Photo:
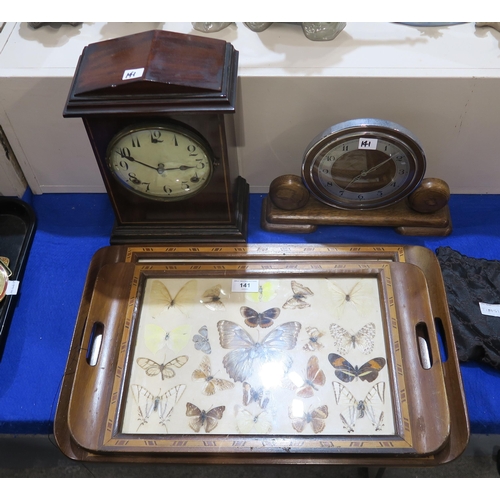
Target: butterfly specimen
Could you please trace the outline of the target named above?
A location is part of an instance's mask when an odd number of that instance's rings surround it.
[[[276,307],[268,309],[261,313],[260,313],[249,307],[243,306],[239,309],[241,314],[245,320],[245,324],[248,326],[253,328],[258,327],[267,328],[273,325],[274,321],[280,314],[280,309]]]
[[[143,386],[133,384],[131,387],[132,393],[138,407],[138,418],[140,422],[138,429],[143,425],[148,423],[153,413],[158,413],[159,423],[165,427],[174,406],[179,400],[186,389],[186,385],[180,384],[157,396],[155,396]]]
[[[154,280],[152,283],[150,296],[148,301],[153,317],[156,317],[166,310],[173,308],[176,308],[185,314],[186,309],[194,304],[197,291],[197,280],[191,280],[184,284],[173,298],[171,294],[165,285],[160,280]]]
[[[374,347],[374,339],[376,331],[374,323],[368,323],[361,328],[358,332],[353,335],[338,324],[332,323],[329,328],[333,338],[333,344],[337,351],[342,355],[346,354],[352,349],[357,348],[364,354],[370,354]]]
[[[328,280],[329,288],[332,294],[333,308],[332,313],[338,318],[342,317],[346,306],[354,306],[355,312],[363,316],[367,315],[373,307],[373,293],[371,290],[371,286],[367,280],[361,280],[357,282],[346,292],[343,288],[332,281]]]
[[[291,286],[293,294],[291,298],[287,300],[283,306],[284,309],[302,309],[311,306],[306,300],[308,296],[315,295],[309,288],[304,286],[296,281],[291,281]]]
[[[148,324],[145,326],[144,339],[145,343],[149,350],[155,353],[165,347],[176,352],[178,352],[185,348],[190,338],[191,325],[181,325],[169,331],[165,331],[165,329],[155,324]]]
[[[327,405],[323,405],[308,412],[302,411],[298,412],[293,408],[289,408],[289,415],[293,428],[299,433],[303,432],[308,423],[311,425],[314,433],[318,433],[322,432],[326,424],[325,420],[328,416],[328,409]]]
[[[344,427],[349,433],[354,431],[355,426],[357,419],[362,419],[366,414],[377,431],[381,430],[383,425],[384,412],[383,411],[377,415],[376,411],[373,405],[380,402],[384,404],[385,398],[385,382],[380,382],[374,385],[368,393],[364,400],[357,401],[350,391],[343,385],[338,382],[332,382],[333,388],[337,405],[347,406],[347,409],[340,413],[340,418]]]
[[[271,431],[273,424],[273,417],[269,411],[262,411],[259,413],[255,414],[239,406],[235,406],[236,426],[239,433],[246,434],[266,434]]]
[[[245,297],[252,302],[268,302],[276,297],[279,286],[275,281],[268,281],[259,285],[258,292],[249,292],[245,294]]]
[[[199,329],[198,334],[193,335],[193,339],[194,345],[196,350],[200,350],[206,354],[211,354],[211,346],[208,337],[208,331],[206,326],[203,326]]]
[[[220,406],[213,408],[208,411],[202,410],[192,403],[186,402],[186,414],[189,418],[190,416],[189,425],[193,431],[199,432],[203,427],[206,433],[210,432],[218,425],[219,421],[222,417],[225,410],[225,406]]]
[[[288,322],[278,326],[272,330],[260,341],[255,341],[249,333],[235,323],[225,320],[221,320],[217,324],[221,346],[226,349],[232,349],[232,351],[224,356],[223,363],[229,376],[235,381],[243,381],[249,378],[257,367],[265,363],[274,362],[283,374],[287,373],[291,366],[293,361],[291,357],[283,351],[293,349],[296,344],[298,334],[301,328],[301,324],[297,322]]]
[[[209,289],[204,292],[200,301],[203,304],[209,309],[213,311],[218,311],[225,310],[225,306],[221,299],[221,293],[223,294],[221,285],[217,285]]]
[[[319,339],[324,336],[324,333],[320,331],[314,327],[307,327],[306,330],[308,337],[308,342],[302,348],[307,351],[312,351],[319,350],[323,349],[324,345],[319,342]]]
[[[355,379],[358,378],[363,381],[372,382],[378,377],[379,371],[383,369],[386,363],[385,359],[381,357],[373,358],[359,367],[356,365],[354,366],[341,356],[334,353],[329,353],[328,360],[335,369],[336,376],[343,382],[350,382]]]
[[[205,355],[198,369],[195,369],[192,375],[192,380],[203,380],[205,383],[202,392],[205,395],[210,396],[214,394],[218,391],[230,389],[234,387],[233,382],[213,377],[211,373],[211,365],[210,358]]]
[[[318,386],[323,386],[326,381],[326,376],[319,366],[319,359],[315,356],[311,356],[308,361],[306,372],[306,379],[304,380],[296,373],[290,374],[289,377],[296,387],[293,387],[298,397],[309,398],[313,396],[314,392],[318,390]]]
[[[172,366],[178,368],[182,367],[188,360],[188,356],[179,356],[172,360],[167,363],[158,363],[148,358],[142,357],[138,358],[137,362],[141,368],[143,368],[148,376],[152,377],[160,374],[163,381],[166,378],[171,378],[175,376],[175,371],[171,368]]]
[[[268,392],[261,387],[257,389],[252,388],[248,382],[243,382],[243,405],[247,406],[254,402],[258,403],[261,408],[265,409],[269,402]]]

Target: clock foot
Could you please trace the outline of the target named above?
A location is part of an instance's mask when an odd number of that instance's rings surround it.
[[[286,233],[290,233],[305,234],[315,232],[317,228],[317,225],[310,224],[290,223],[281,223],[279,222],[275,223],[267,219],[268,209],[269,206],[272,209],[273,204],[267,196],[263,201],[262,205],[261,218],[261,227],[265,230],[271,232]]]

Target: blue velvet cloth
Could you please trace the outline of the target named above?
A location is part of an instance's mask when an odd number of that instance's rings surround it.
[[[34,208],[37,218],[37,229],[19,292],[19,296],[0,364],[0,432],[17,434],[38,433],[51,433],[60,388],[88,266],[96,250],[108,245],[114,218],[107,194],[47,194],[34,197],[28,192],[24,199]],[[500,195],[452,195],[450,202],[454,233],[447,237],[412,237],[399,235],[392,228],[344,227],[320,227],[314,234],[282,234],[266,232],[260,228],[261,203],[264,195],[251,195],[248,243],[350,243],[422,245],[434,251],[441,246],[448,246],[470,257],[500,260]],[[471,431],[475,433],[500,433],[500,372],[487,366],[474,363],[463,363],[461,367],[471,423]]]

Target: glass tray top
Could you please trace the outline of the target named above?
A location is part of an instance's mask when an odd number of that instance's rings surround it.
[[[169,279],[150,278],[146,280],[133,353],[122,428],[124,434],[179,434],[212,433],[223,434],[324,435],[393,435],[395,430],[385,336],[385,324],[380,306],[379,275],[366,277],[275,279],[260,278],[234,279],[229,278]]]

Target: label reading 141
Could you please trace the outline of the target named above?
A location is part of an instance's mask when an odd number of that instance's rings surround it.
[[[360,138],[359,141],[358,145],[358,149],[362,149],[375,150],[377,149],[378,141],[378,139],[372,138]]]
[[[254,280],[232,279],[232,292],[258,292],[259,288],[259,280]]]

